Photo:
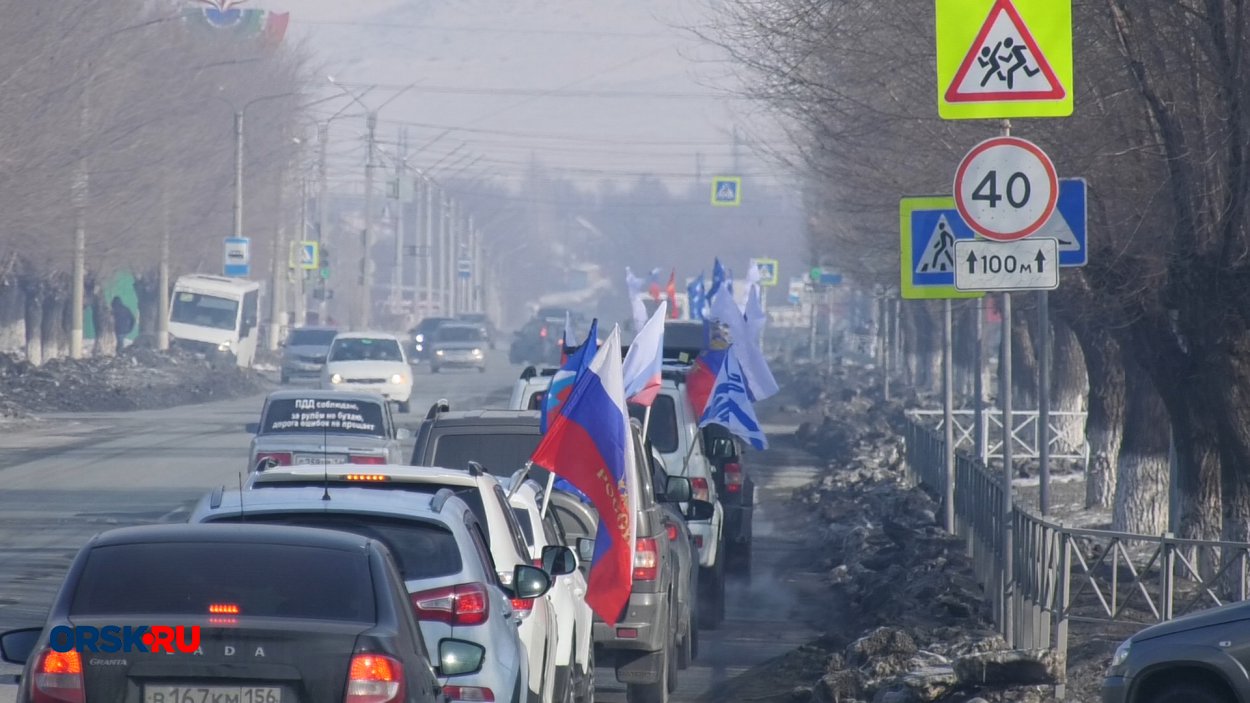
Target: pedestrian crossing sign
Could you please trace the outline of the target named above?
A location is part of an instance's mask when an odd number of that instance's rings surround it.
[[[958,263],[954,255],[955,240],[975,239],[975,233],[961,218],[952,197],[904,197],[900,202],[900,229],[901,267],[900,288],[904,299],[957,299],[982,297],[982,293],[955,290],[955,268]]]
[[[298,251],[299,255],[298,268],[305,270],[316,270],[320,268],[319,253],[319,243],[316,241],[300,241]]]
[[[1073,113],[1073,55],[1071,0],[936,0],[939,115],[945,119],[992,119],[1022,117],[1064,117]]]
[[[742,195],[741,191],[742,181],[741,177],[718,177],[713,179],[711,198],[712,206],[729,206],[733,207],[740,206],[742,201]]]

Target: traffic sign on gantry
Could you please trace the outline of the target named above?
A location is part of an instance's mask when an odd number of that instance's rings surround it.
[[[904,299],[976,298],[983,294],[974,292],[961,292],[955,289],[955,269],[957,261],[954,252],[955,241],[975,239],[975,233],[962,220],[952,198],[939,196],[903,198],[900,202],[900,292]]]
[[[1071,0],[936,0],[937,59],[939,115],[945,119],[988,119],[1022,117],[1064,117],[1073,113],[1073,55]]]
[[[954,184],[956,206],[965,222],[980,235],[996,241],[1011,241],[1029,236],[1044,226],[1055,211],[1059,188],[1055,167],[1048,156],[1033,143],[1014,137],[996,137],[979,143],[965,157],[957,169]]]

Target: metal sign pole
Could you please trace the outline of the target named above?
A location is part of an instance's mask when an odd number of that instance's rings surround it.
[[[986,427],[984,401],[984,348],[983,329],[984,305],[982,300],[973,301],[973,311],[975,315],[974,333],[975,339],[973,367],[974,374],[974,400],[976,456],[983,465],[987,463],[987,447],[988,441]]]
[[[1002,616],[1001,625],[1004,637],[1009,647],[1014,647],[1013,606],[1013,546],[1012,523],[1013,500],[1012,496],[1014,427],[1013,427],[1012,382],[1011,372],[1012,366],[1012,316],[1011,293],[1005,291],[1002,296],[1001,350],[999,365],[1000,394],[1002,410],[1003,439],[1002,500],[1000,525],[1002,546]]]
[[[1040,486],[1039,509],[1043,517],[1049,514],[1050,499],[1050,374],[1051,342],[1048,297],[1048,291],[1038,291],[1039,323],[1039,413],[1037,428],[1039,435]]]
[[[944,528],[950,534],[955,534],[955,458],[953,416],[953,378],[952,303],[949,298],[943,300],[943,403],[944,419],[943,423],[945,476],[944,477]]]

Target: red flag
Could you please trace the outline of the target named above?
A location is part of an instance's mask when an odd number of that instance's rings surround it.
[[[670,278],[667,284],[666,292],[669,305],[669,319],[677,319],[681,316],[676,297],[675,268],[670,272]]]

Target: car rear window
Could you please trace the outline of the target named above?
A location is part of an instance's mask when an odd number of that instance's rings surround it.
[[[512,507],[512,511],[520,528],[524,535],[527,545],[531,547],[534,545],[534,534],[531,523],[530,517],[527,510],[523,508]]]
[[[492,475],[508,477],[523,467],[538,446],[542,438],[536,430],[531,433],[455,434],[444,434],[436,438],[431,465],[457,469],[467,468],[469,461],[476,461]]]
[[[337,335],[337,331],[332,329],[323,330],[319,329],[308,330],[304,329],[297,329],[292,331],[287,341],[287,346],[329,346]]]
[[[679,431],[674,400],[672,396],[660,394],[655,399],[651,407],[651,414],[648,426],[647,437],[655,448],[662,453],[671,454],[679,450]],[[643,423],[646,408],[630,404],[629,409],[631,416]]]
[[[391,552],[401,575],[406,580],[431,579],[459,573],[463,566],[459,546],[453,533],[442,525],[422,520],[409,520],[362,514],[330,513],[302,513],[256,514],[249,513],[244,516],[230,516],[213,522],[263,523],[329,529],[348,532],[376,540],[386,545]]]
[[[309,397],[270,400],[266,406],[260,429],[262,434],[274,433],[345,434],[385,437],[386,433],[382,403],[363,400],[347,400]]]
[[[78,580],[69,615],[206,615],[213,604],[235,604],[243,616],[330,620],[374,623],[376,619],[373,583],[366,552],[280,544],[180,542],[103,546],[91,550]]]

